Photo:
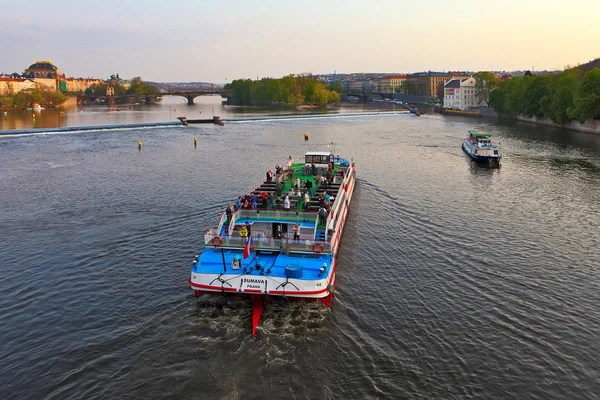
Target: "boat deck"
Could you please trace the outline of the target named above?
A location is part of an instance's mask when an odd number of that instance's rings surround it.
[[[301,194],[303,195],[306,190],[306,182],[311,180],[313,196],[311,196],[311,200],[309,208],[310,211],[318,211],[319,207],[318,197],[326,191],[335,199],[340,186],[342,170],[338,164],[334,164],[334,178],[333,182],[327,182],[322,186],[318,185],[317,176],[310,174],[304,174],[305,163],[297,163],[291,165],[285,174],[276,175],[271,182],[265,181],[255,189],[248,193],[258,195],[262,192],[276,194],[276,189],[277,181],[280,181],[282,185],[282,195],[276,198],[274,209],[283,210],[283,198],[286,193],[290,194],[291,210],[302,211],[304,201],[302,197],[298,198],[295,194],[294,186],[296,178],[300,179],[301,183]],[[266,209],[259,203],[258,209]],[[289,175],[289,171],[293,171],[293,178]],[[316,167],[317,170],[323,171],[323,170]]]
[[[239,250],[223,249],[223,254],[220,249],[207,248],[201,255],[198,263],[192,268],[192,272],[207,274],[224,274],[223,280],[227,280],[226,275],[238,276],[243,274],[244,266],[247,272],[243,275],[254,276],[270,276],[280,278],[285,278],[285,267],[289,265],[301,265],[303,268],[303,276],[296,279],[309,280],[316,280],[322,278],[328,274],[332,258],[330,254],[296,254],[289,256],[272,252],[260,252],[255,255],[251,254],[249,258],[243,260],[243,253]],[[242,260],[241,269],[232,269],[232,262],[233,258],[238,258]],[[327,264],[327,268],[323,274],[318,273],[323,264]],[[257,270],[257,258],[260,266]],[[225,269],[223,262],[223,255],[225,259]]]

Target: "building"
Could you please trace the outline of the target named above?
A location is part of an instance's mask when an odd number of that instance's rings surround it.
[[[35,83],[30,79],[24,78],[4,77],[0,77],[0,95],[9,94],[14,94],[19,92],[23,90],[35,87]]]
[[[48,89],[54,91],[58,91],[60,87],[59,81],[65,77],[60,70],[53,64],[51,60],[38,60],[26,69],[24,76],[32,80],[40,86],[46,87]]]
[[[380,93],[394,93],[396,88],[402,85],[402,84],[406,79],[406,75],[387,75],[377,79],[376,91]]]
[[[104,82],[100,79],[88,78],[76,78],[70,77],[60,81],[60,90],[63,92],[67,92],[76,93],[83,92],[90,87],[95,84],[100,84]]]
[[[475,85],[476,79],[472,77],[461,79],[453,79],[447,82],[444,87],[444,99],[443,104],[444,108],[466,111],[486,105],[485,101],[478,101]]]
[[[435,72],[428,71],[430,72],[424,72],[408,75],[406,79],[413,89],[414,94],[422,96],[429,96],[441,98],[444,96],[444,84],[454,77],[449,73]]]

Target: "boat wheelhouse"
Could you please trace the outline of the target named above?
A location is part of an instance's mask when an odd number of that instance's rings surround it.
[[[485,133],[474,130],[468,130],[469,136],[463,140],[462,149],[474,160],[480,162],[500,162],[502,155],[499,147],[491,143],[491,139],[492,135],[488,133]]]
[[[286,164],[266,173],[268,178],[224,211],[216,227],[208,229],[204,235],[205,250],[195,259],[191,274],[190,284],[196,296],[202,293],[249,295],[253,303],[252,336],[259,321],[265,299],[272,297],[284,297],[290,299],[319,300],[329,308],[333,296],[336,279],[337,261],[336,257],[355,184],[355,170],[354,163],[329,152],[307,152],[302,163],[295,163],[291,156]]]

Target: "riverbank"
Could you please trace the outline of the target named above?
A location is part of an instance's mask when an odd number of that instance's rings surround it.
[[[563,128],[576,131],[600,135],[600,120],[593,120],[587,121],[582,124],[576,121],[572,121],[568,123],[564,124],[555,124],[552,120],[548,119],[539,119],[534,117],[518,116],[517,120],[536,124],[550,126],[554,127]]]

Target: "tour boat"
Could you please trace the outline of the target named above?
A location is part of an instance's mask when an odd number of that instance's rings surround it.
[[[307,152],[302,163],[294,163],[292,156],[283,167],[277,167],[275,173],[267,172],[267,179],[227,208],[222,214],[217,226],[207,230],[204,235],[204,250],[193,262],[190,284],[196,296],[205,293],[248,296],[253,302],[252,336],[255,335],[265,301],[275,298],[321,301],[326,307],[330,307],[336,282],[337,254],[355,184],[355,163],[328,152]],[[305,202],[305,192],[309,193],[309,201]],[[300,182],[300,197],[296,184]],[[252,206],[254,196],[258,204]]]
[[[491,134],[487,133],[483,133],[475,130],[469,130],[469,136],[463,140],[462,149],[474,160],[480,162],[500,162],[502,156],[500,148],[491,143]]]

